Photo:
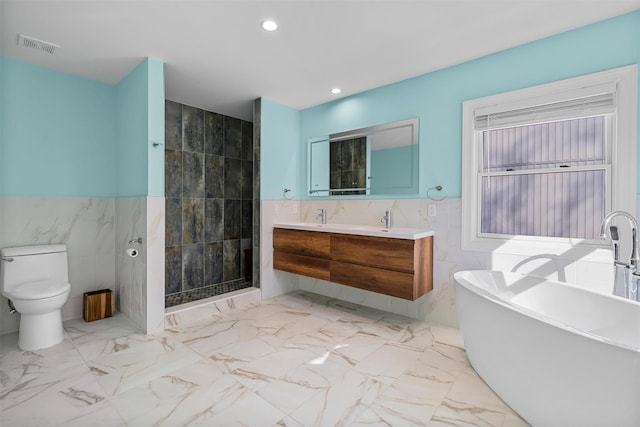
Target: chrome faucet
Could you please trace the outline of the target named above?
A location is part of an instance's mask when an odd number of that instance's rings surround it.
[[[613,218],[620,216],[625,217],[628,221],[631,228],[632,238],[632,248],[628,264],[626,264],[634,270],[631,272],[636,273],[640,260],[640,256],[638,246],[638,224],[635,218],[630,214],[624,211],[613,211],[606,216],[601,224],[600,235],[601,238],[613,237],[614,245],[614,261],[619,262],[617,251],[618,233],[617,227],[608,227]],[[608,235],[607,230],[611,233]]]
[[[638,284],[640,280],[640,273],[638,270],[640,259],[638,239],[638,224],[635,218],[629,213],[622,211],[613,211],[606,216],[601,224],[600,237],[605,238],[610,237],[613,245],[615,270],[613,294],[619,296],[636,301],[640,301],[640,292],[638,292]],[[628,262],[621,262],[619,258],[619,239],[618,226],[608,226],[614,218],[619,216],[625,217],[629,223],[631,230],[632,247]]]
[[[321,220],[321,224],[326,224],[327,219],[326,210],[327,209],[321,208],[323,209],[318,209],[319,213],[316,215],[316,219],[320,219]]]
[[[385,214],[381,219],[380,222],[383,223],[384,223],[386,229],[392,228],[391,227],[391,211],[386,209]]]

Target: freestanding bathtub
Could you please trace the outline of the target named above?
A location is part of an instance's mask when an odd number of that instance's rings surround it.
[[[640,426],[640,303],[594,292],[560,282],[512,273],[479,270],[475,271],[462,271],[455,274],[456,306],[460,328],[471,365],[491,388],[512,408],[529,423],[536,427],[556,426],[567,427],[601,426],[622,427]]]

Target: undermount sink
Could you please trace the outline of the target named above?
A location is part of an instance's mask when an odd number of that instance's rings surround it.
[[[380,227],[374,226],[351,224],[324,224],[314,223],[297,222],[293,223],[282,223],[274,224],[275,228],[295,229],[300,230],[316,231],[336,233],[395,238],[415,240],[421,238],[434,235],[434,231],[409,228],[397,227],[393,227],[388,229]]]

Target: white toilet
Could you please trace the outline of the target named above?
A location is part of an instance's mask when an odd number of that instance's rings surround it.
[[[61,342],[64,338],[61,314],[62,307],[69,297],[71,287],[68,278],[68,263],[66,245],[41,245],[6,248],[0,250],[1,261],[0,276],[0,293],[11,301],[17,312],[21,314],[19,330],[18,345],[22,350],[36,350],[51,347]]]

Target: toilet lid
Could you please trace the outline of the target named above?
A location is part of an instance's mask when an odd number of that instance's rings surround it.
[[[52,281],[40,281],[36,282],[23,283],[9,292],[6,292],[8,297],[11,299],[32,300],[48,298],[54,297],[64,293],[70,290],[70,285],[68,282]]]

